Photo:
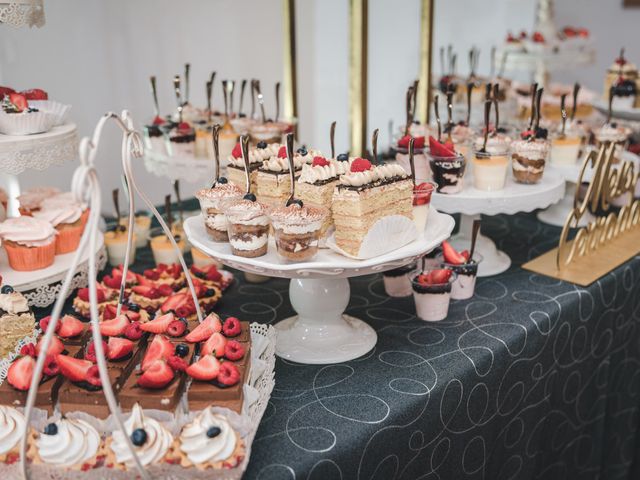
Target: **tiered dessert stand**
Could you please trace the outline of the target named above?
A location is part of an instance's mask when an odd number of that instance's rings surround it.
[[[504,214],[512,215],[521,212],[530,212],[536,209],[545,208],[563,198],[565,191],[565,179],[552,168],[547,168],[540,182],[533,185],[519,184],[509,177],[503,190],[489,192],[477,190],[473,186],[473,175],[468,173],[465,177],[465,188],[460,193],[454,194],[433,193],[432,203],[437,209],[450,214],[457,213],[461,214],[459,232],[452,239],[452,244],[458,249],[468,249],[471,243],[471,237],[473,221],[480,218],[481,214],[490,216]],[[489,276],[496,275],[505,271],[510,267],[511,261],[507,254],[499,250],[491,239],[479,233],[475,249],[483,258],[478,268],[478,276]]]
[[[226,265],[246,272],[290,279],[289,295],[291,303],[298,315],[281,321],[275,326],[277,331],[276,355],[286,359],[305,364],[323,364],[343,362],[357,358],[369,352],[377,343],[377,336],[373,328],[361,320],[344,314],[350,298],[350,290],[348,278],[382,272],[412,263],[433,249],[450,236],[454,226],[454,219],[431,208],[424,234],[414,241],[394,251],[374,258],[363,260],[352,259],[322,248],[314,260],[302,263],[287,263],[278,257],[275,245],[271,239],[268,254],[257,258],[245,258],[233,255],[228,244],[213,242],[207,234],[202,217],[191,217],[185,221],[184,229],[189,241],[202,251]]]
[[[172,180],[181,180],[192,183],[198,183],[204,178],[210,178],[213,174],[213,163],[209,158],[192,156],[171,156],[149,149],[145,149],[144,159],[144,163],[146,170],[158,176],[167,177]]]
[[[54,128],[46,133],[18,136],[0,135],[0,182],[6,187],[10,198],[9,213],[14,216],[18,214],[16,202],[12,201],[20,192],[19,182],[17,176],[27,170],[44,170],[54,165],[59,165],[78,157],[78,141],[76,124],[68,123]],[[9,269],[5,253],[0,251],[0,264],[4,281],[25,295],[30,305],[38,307],[45,307],[53,303],[61,290],[62,282],[71,264],[74,253],[56,256],[54,264],[47,268],[30,272],[19,272]],[[88,262],[88,251],[82,257],[72,283],[72,289],[87,286]],[[98,267],[102,268],[106,263],[106,256],[103,246],[103,237],[99,234],[98,241],[101,246],[97,257]]]

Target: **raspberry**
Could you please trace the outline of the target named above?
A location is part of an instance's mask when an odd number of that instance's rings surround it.
[[[170,323],[167,329],[167,334],[173,337],[178,337],[184,334],[186,327],[186,323],[180,320],[175,320]]]
[[[124,334],[127,339],[132,340],[137,340],[142,337],[143,333],[144,333],[140,327],[140,322],[136,321],[137,322],[131,322],[126,328]]]
[[[32,343],[28,343],[23,346],[20,351],[20,355],[25,356],[37,357],[36,356],[36,352],[35,345]]]
[[[322,166],[320,167],[329,166],[330,162],[326,160],[326,158],[319,156],[317,156],[313,158],[312,166]]]
[[[240,320],[235,317],[230,317],[225,320],[222,328],[223,334],[228,337],[235,337],[241,333],[241,325]]]
[[[372,166],[371,162],[365,159],[361,158],[357,158],[352,162],[351,167],[351,172],[361,172],[369,170],[373,167]]]
[[[174,355],[169,357],[168,356],[167,363],[173,370],[178,371],[184,371],[187,369],[188,365],[186,361],[182,358]]]
[[[240,379],[240,375],[238,369],[234,364],[228,362],[224,362],[220,364],[220,369],[217,377],[217,381],[222,384],[228,386],[232,386],[238,383]]]
[[[277,156],[284,159],[287,158],[287,151],[285,146],[283,146],[279,148]]]
[[[232,151],[232,156],[237,159],[242,157],[242,150],[240,144],[241,143],[236,143],[236,144]]]
[[[225,351],[224,355],[228,360],[235,361],[239,360],[243,357],[245,353],[245,349],[242,344],[236,341],[232,340],[225,345]]]

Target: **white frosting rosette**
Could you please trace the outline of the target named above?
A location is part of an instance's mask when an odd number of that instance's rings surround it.
[[[0,310],[3,310],[12,314],[18,314],[28,312],[29,308],[26,297],[25,297],[20,293],[15,291],[7,294],[0,294]]]
[[[22,217],[12,218],[6,220],[0,224],[0,239],[13,242],[30,247],[36,247],[50,245],[54,240],[57,232],[49,222],[31,217],[27,216],[20,216]]]
[[[228,459],[236,449],[237,436],[227,420],[222,415],[214,414],[210,408],[204,410],[190,423],[185,426],[180,435],[180,449],[195,466],[207,463],[212,464]]]
[[[62,224],[72,224],[79,220],[83,212],[80,204],[73,202],[64,205],[56,203],[55,206],[49,206],[46,199],[40,210],[36,211],[32,214],[34,218],[46,221],[55,226]]]
[[[36,441],[39,456],[43,462],[47,464],[65,467],[70,467],[76,465],[80,465],[96,456],[100,443],[100,436],[97,430],[84,420],[63,418],[55,423],[57,429],[57,433],[53,435],[41,433]]]
[[[21,438],[24,431],[26,422],[24,416],[20,412],[13,408],[5,406],[0,406],[0,455],[5,455],[17,446]]]

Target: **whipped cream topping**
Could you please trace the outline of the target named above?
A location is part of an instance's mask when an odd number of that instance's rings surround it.
[[[201,208],[206,214],[207,208],[220,209],[220,200],[230,198],[237,196],[242,195],[242,190],[236,185],[229,182],[225,184],[217,183],[214,188],[202,189],[197,192],[195,196],[199,200]]]
[[[511,138],[503,134],[497,134],[493,135],[490,135],[487,140],[486,151],[491,154],[505,154],[508,150],[511,143]],[[474,142],[474,146],[476,150],[482,149],[484,140],[484,136],[477,136]]]
[[[266,217],[267,207],[259,202],[255,202],[241,198],[242,199],[232,200],[225,204],[225,213],[229,219],[236,223],[253,219]]]
[[[537,139],[532,141],[520,140],[514,141],[511,145],[513,153],[527,158],[533,160],[541,160],[546,158],[549,148],[549,142],[541,139]]]
[[[237,250],[244,251],[250,251],[255,250],[262,247],[267,243],[268,239],[268,234],[262,234],[254,237],[248,240],[244,240],[233,238],[229,239],[231,246]]]
[[[309,206],[300,206],[296,204],[277,208],[270,213],[274,229],[281,229],[288,233],[309,233],[320,229],[327,214],[325,209]]]
[[[601,142],[607,141],[618,142],[625,142],[631,133],[631,129],[620,125],[614,127],[612,124],[605,124],[600,128],[594,129],[594,133],[597,140]]]
[[[100,436],[96,429],[84,420],[78,419],[68,419],[64,418],[56,422],[57,432],[55,435],[47,435],[42,433],[37,440],[38,453],[44,463],[62,466],[71,466],[81,464],[95,456],[98,450],[100,443]]]
[[[296,151],[294,155],[294,164],[297,159],[299,159],[301,163],[302,161],[302,164],[311,164],[313,161],[314,157],[319,156],[323,156],[321,151],[317,150],[310,149],[309,151],[308,149],[306,154],[302,155]]]
[[[52,196],[47,199],[46,204],[47,208],[65,207],[72,203],[78,204],[74,195],[72,192],[65,192],[63,193],[59,193]],[[83,211],[87,209],[87,202],[80,202],[79,205]],[[45,203],[41,204],[44,208]]]
[[[144,429],[147,435],[147,439],[144,444],[138,447],[133,445],[143,467],[157,462],[163,458],[173,441],[171,434],[156,420],[151,418],[145,417],[138,403],[134,407],[130,416],[124,423],[126,433],[129,437],[135,429],[141,428]],[[115,454],[117,462],[126,464],[127,466],[134,467],[134,461],[124,438],[120,430],[115,430],[112,435],[112,439],[111,448]]]
[[[25,191],[20,195],[17,198],[22,208],[31,209],[36,209],[40,207],[41,202],[45,199],[60,193],[60,190],[54,187],[34,187]]]
[[[272,135],[277,134],[283,132],[284,128],[285,128],[285,124],[281,123],[271,122],[266,122],[264,123],[258,123],[252,126],[251,131],[252,135],[263,135],[267,134]]]
[[[298,183],[304,183],[311,184],[332,179],[337,179],[339,175],[338,169],[336,163],[349,163],[347,162],[330,162],[330,164],[322,166],[321,165],[313,166],[309,164],[304,165],[301,173],[298,179]],[[343,171],[342,174],[347,173]],[[342,169],[346,170],[346,167]]]
[[[0,294],[0,310],[3,310],[11,314],[17,314],[27,312],[29,311],[27,300],[21,293],[15,291],[7,294]]]
[[[289,163],[287,158],[281,158],[276,155],[269,158],[268,160],[264,161],[261,168],[266,171],[279,172],[289,172]],[[299,170],[305,163],[305,157],[296,154],[294,157],[294,169]]]
[[[0,224],[0,239],[10,241],[30,247],[35,247],[48,245],[54,241],[57,232],[49,222],[31,217],[27,216],[20,216],[22,217],[12,218],[6,220]]]
[[[13,408],[5,406],[0,406],[0,455],[5,454],[16,447],[21,438],[24,431],[26,422],[24,416],[20,412]]]
[[[456,124],[453,128],[451,132],[451,136],[454,143],[461,143],[465,142],[473,137],[474,132],[469,126]]]
[[[235,432],[224,417],[213,413],[209,407],[200,413],[193,421],[185,426],[180,435],[180,449],[186,454],[188,458],[193,464],[214,463],[228,459],[235,450],[237,441]],[[218,427],[221,432],[216,436],[210,439],[207,435],[207,431],[212,427]]]
[[[370,168],[372,169],[360,172],[350,172],[340,177],[340,184],[348,186],[360,186],[378,181],[382,181],[398,177],[403,178],[407,178],[408,176],[404,169],[399,164],[387,164]]]
[[[268,159],[273,156],[277,156],[279,150],[282,145],[278,143],[272,143],[267,145],[267,147],[263,149],[259,148],[254,148],[249,150],[249,156],[250,164],[260,164]],[[243,168],[244,166],[244,162],[241,155],[239,158],[235,158],[233,155],[229,155],[228,159],[228,163],[236,167]]]
[[[41,205],[41,209],[33,213],[33,217],[50,223],[54,226],[61,224],[70,224],[75,222],[80,219],[83,210],[80,204],[72,201],[64,206],[57,206],[57,203],[52,207],[48,205],[48,201],[46,198]]]
[[[215,230],[223,231],[227,231],[228,223],[224,214],[217,214],[213,215],[208,215],[205,219],[205,224],[209,227]]]

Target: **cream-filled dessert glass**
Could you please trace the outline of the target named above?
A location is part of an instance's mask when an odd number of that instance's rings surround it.
[[[510,142],[507,142],[505,138],[495,137],[488,139],[485,149],[483,151],[483,137],[478,137],[474,143],[473,155],[472,159],[473,169],[474,187],[479,190],[488,191],[495,191],[504,189],[506,181],[510,158]]]
[[[413,219],[419,234],[423,233],[425,229],[432,195],[437,188],[437,184],[433,182],[422,182],[414,187],[413,192]]]
[[[455,280],[452,284],[451,299],[458,300],[463,300],[471,298],[474,294],[478,268],[479,264],[484,258],[478,253],[474,253],[473,258],[462,264],[454,264],[446,262],[441,255],[437,257],[442,268],[451,269],[456,276]]]
[[[593,129],[596,147],[598,148],[607,141],[616,144],[613,163],[617,163],[621,160],[622,153],[626,147],[630,136],[633,132],[630,128],[615,122],[611,122],[601,126],[603,127]]]
[[[511,153],[513,176],[516,182],[526,184],[533,184],[537,183],[541,180],[543,175],[547,157],[549,152],[550,142],[545,138],[532,137],[530,138],[517,140],[511,143]]]
[[[411,281],[415,274],[416,268],[416,264],[414,263],[396,269],[385,271],[383,274],[383,283],[387,296],[399,298],[411,296],[413,292]]]
[[[438,269],[426,271],[414,277],[411,282],[416,309],[416,314],[419,319],[427,321],[439,321],[443,320],[447,317],[448,313],[451,296],[452,286],[456,279],[456,274],[449,270]],[[448,272],[446,275],[441,272]]]

